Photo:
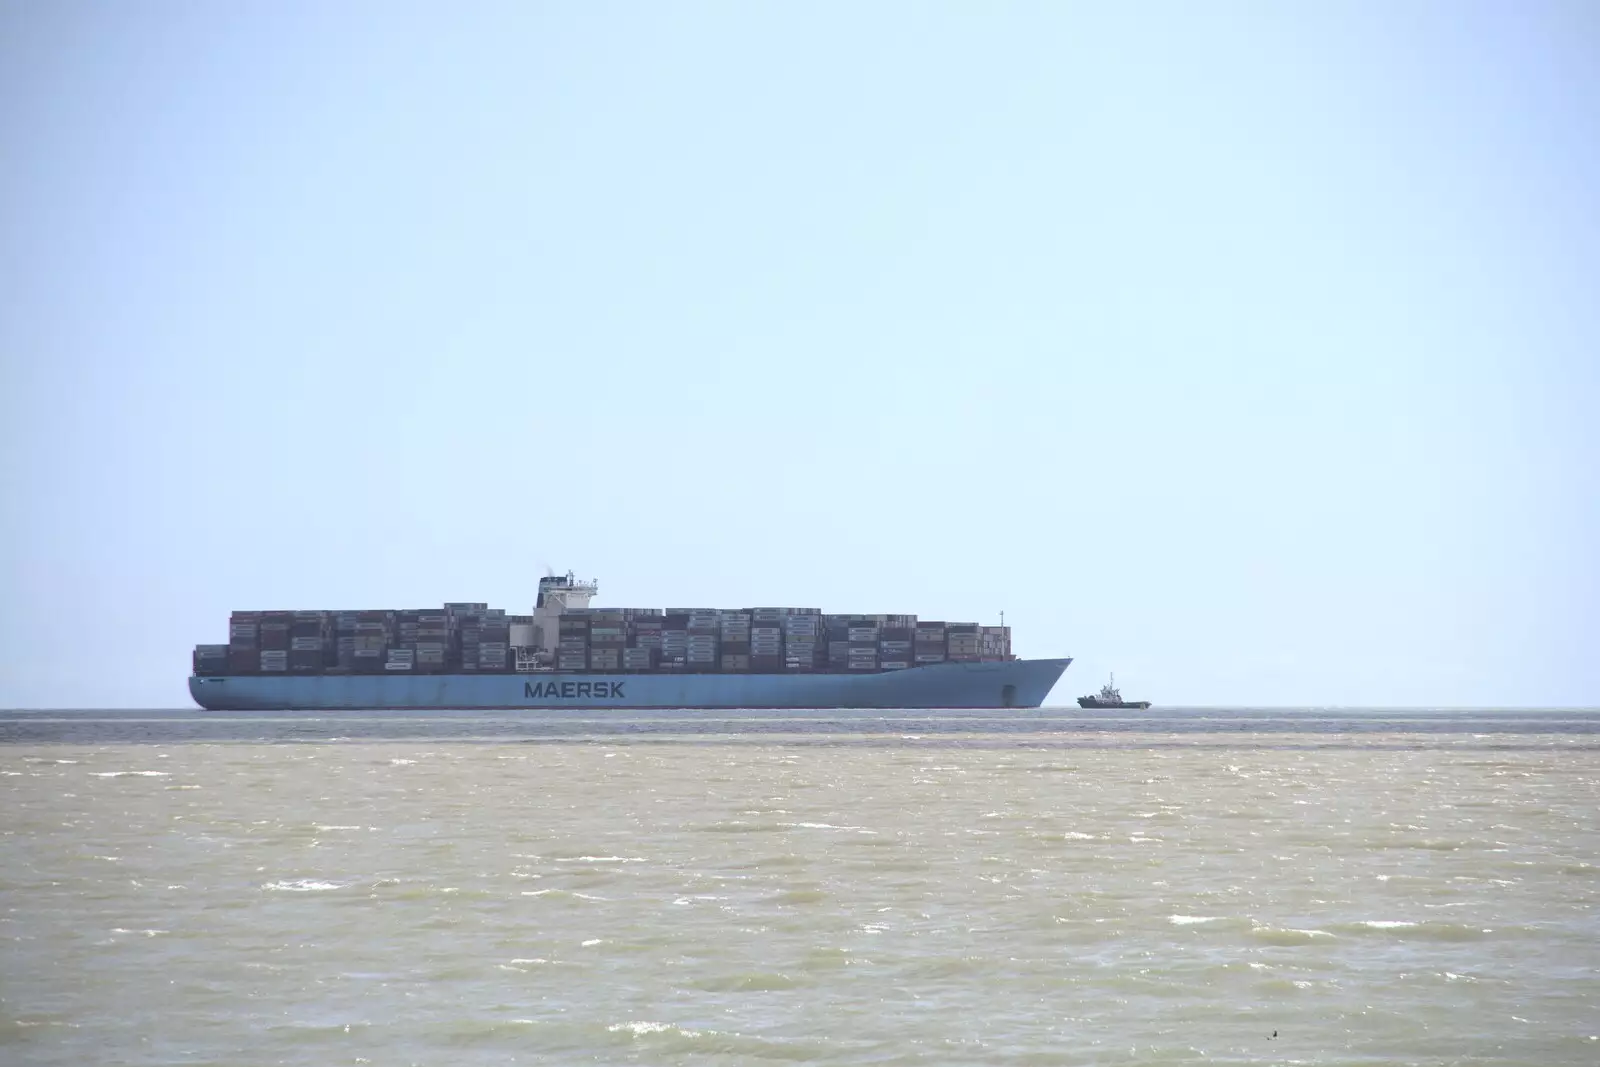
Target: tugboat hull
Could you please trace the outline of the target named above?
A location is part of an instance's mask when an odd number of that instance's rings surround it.
[[[1079,707],[1086,709],[1120,709],[1147,710],[1153,705],[1148,701],[1137,701],[1133,702],[1123,701],[1105,701],[1093,696],[1085,696],[1078,698]]]

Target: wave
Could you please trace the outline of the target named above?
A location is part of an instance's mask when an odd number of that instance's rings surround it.
[[[785,974],[773,972],[748,972],[699,979],[691,983],[694,988],[707,992],[774,992],[798,988],[803,984]]]
[[[314,879],[294,879],[266,883],[261,886],[263,890],[272,891],[310,892],[337,890],[345,887],[348,883],[333,882]]]
[[[551,888],[529,891],[522,891],[520,895],[526,897],[547,897],[553,900],[568,901],[572,900],[591,901],[603,901],[609,899],[601,896],[583,893],[578,891]]]
[[[1276,927],[1258,923],[1252,926],[1251,937],[1266,944],[1285,946],[1293,946],[1309,944],[1320,939],[1332,939],[1335,935],[1325,930],[1308,928]]]
[[[1392,919],[1375,919],[1333,924],[1332,929],[1343,936],[1384,936],[1402,939],[1454,942],[1480,940],[1492,931],[1475,925],[1438,921],[1416,921]]]
[[[709,1029],[700,1029],[651,1020],[638,1020],[609,1024],[606,1031],[631,1043],[647,1044],[655,1055],[663,1055],[676,1053],[731,1057],[743,1061],[768,1060],[812,1061],[825,1057],[829,1051],[826,1046],[814,1041],[780,1041]]]

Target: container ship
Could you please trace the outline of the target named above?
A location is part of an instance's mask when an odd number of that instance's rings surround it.
[[[196,646],[189,686],[194,701],[206,710],[545,709],[790,709],[1037,708],[1070,664],[1070,658],[1023,660],[1011,655],[1010,627],[922,620],[912,615],[828,614],[809,608],[688,609],[590,608],[599,586],[569,574],[542,577],[531,615],[510,615],[481,603],[448,603],[437,609],[340,611],[237,611],[230,618],[227,643]]]

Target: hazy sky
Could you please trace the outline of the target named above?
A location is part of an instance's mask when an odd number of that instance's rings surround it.
[[[4,494],[0,706],[185,706],[190,647],[224,640],[231,608],[414,607],[468,599],[526,611],[546,565],[600,579],[604,605],[785,605],[1013,624],[1019,654],[1077,656],[1052,701],[1091,691],[1114,669],[1126,693],[1165,704],[1597,704],[1600,686],[1600,7],[1574,3],[202,3],[0,0],[0,340]]]

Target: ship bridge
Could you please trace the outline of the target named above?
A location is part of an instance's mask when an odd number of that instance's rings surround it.
[[[598,593],[597,581],[577,579],[571,571],[564,575],[551,574],[540,578],[533,616],[534,637],[541,652],[553,652],[558,645],[560,616],[563,612],[585,609]]]

